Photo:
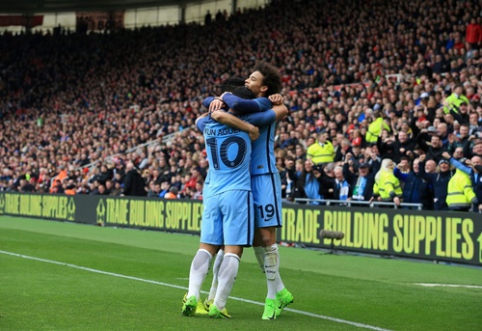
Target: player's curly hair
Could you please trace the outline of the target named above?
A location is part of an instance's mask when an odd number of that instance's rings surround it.
[[[273,94],[280,93],[282,88],[281,75],[278,69],[272,65],[266,62],[262,61],[256,64],[254,71],[260,72],[263,76],[263,81],[262,85],[267,86],[268,90],[266,91],[264,96],[267,97]]]

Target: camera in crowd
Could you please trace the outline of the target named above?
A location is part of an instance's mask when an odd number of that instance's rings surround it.
[[[312,168],[314,172],[315,171],[322,172],[323,168],[323,164],[319,163],[320,164],[314,164]]]

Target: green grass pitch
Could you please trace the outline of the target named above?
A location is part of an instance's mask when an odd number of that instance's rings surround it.
[[[431,263],[347,255],[322,255],[317,251],[280,247],[281,275],[286,286],[295,295],[295,302],[275,321],[261,321],[266,288],[264,277],[256,263],[252,249],[246,249],[235,286],[228,302],[228,310],[234,319],[229,320],[213,320],[206,317],[181,317],[181,300],[187,288],[190,263],[197,249],[199,238],[195,236],[125,229],[105,228],[67,223],[0,216],[0,331],[53,330],[177,330],[185,331],[248,330],[482,330],[482,268],[442,265]],[[474,288],[454,287],[421,287],[415,283],[428,283],[474,285]],[[211,280],[211,272],[202,290],[208,291]]]

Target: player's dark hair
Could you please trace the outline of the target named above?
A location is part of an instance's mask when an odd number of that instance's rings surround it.
[[[220,89],[220,94],[224,93],[225,92],[232,92],[237,88],[245,85],[245,81],[243,78],[239,77],[230,77],[222,81],[218,86]]]
[[[254,99],[256,96],[250,89],[244,86],[240,86],[242,87],[238,87],[232,92],[233,94],[234,95],[244,99]]]
[[[281,75],[278,69],[272,65],[263,61],[256,64],[254,71],[260,72],[263,76],[263,80],[262,85],[267,86],[268,90],[266,91],[264,96],[267,97],[273,94],[280,93],[282,88]]]

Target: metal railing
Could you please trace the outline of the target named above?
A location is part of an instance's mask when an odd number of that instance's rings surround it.
[[[348,200],[342,200],[320,199],[296,198],[293,200],[296,202],[317,202],[324,205],[329,206],[346,206],[351,207],[352,205],[356,206],[358,205],[363,206],[367,206],[371,208],[374,208],[378,206],[387,206],[392,207],[395,209],[407,207],[413,209],[422,210],[423,206],[421,203],[402,203],[398,206],[392,202],[384,202],[374,201],[370,202],[366,201]]]

